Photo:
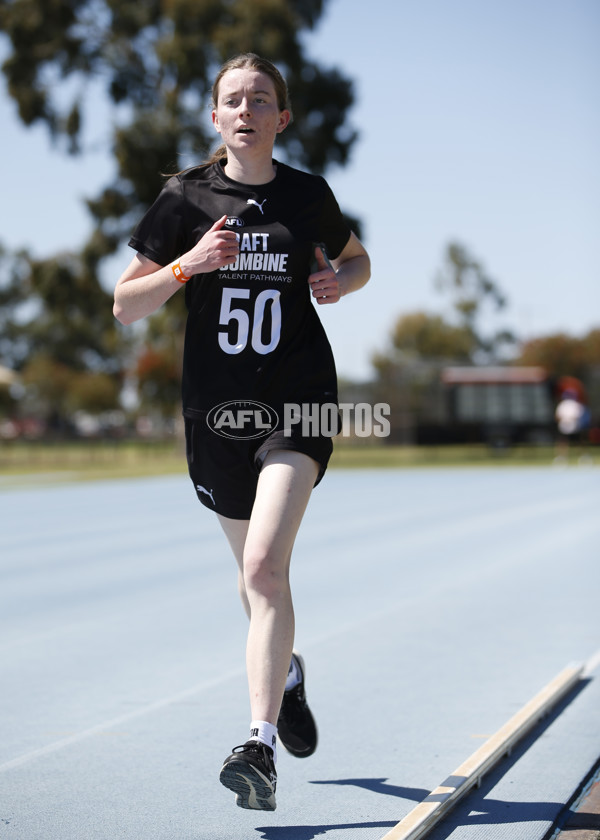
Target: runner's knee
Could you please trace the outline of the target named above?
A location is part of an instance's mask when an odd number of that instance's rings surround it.
[[[244,571],[243,578],[246,592],[250,598],[252,593],[259,595],[266,599],[271,600],[289,592],[289,576],[288,563],[282,561],[267,550],[252,549],[244,554]]]

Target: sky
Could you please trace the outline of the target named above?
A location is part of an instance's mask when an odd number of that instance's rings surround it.
[[[357,102],[348,116],[359,137],[347,167],[331,169],[325,174],[342,207],[363,220],[363,241],[372,259],[372,279],[366,287],[335,305],[318,307],[331,341],[341,376],[366,381],[372,374],[371,357],[388,349],[391,329],[398,317],[418,310],[450,317],[449,300],[435,288],[434,277],[443,267],[448,242],[459,242],[478,260],[507,296],[508,306],[487,325],[512,328],[522,340],[563,331],[580,337],[600,323],[600,4],[595,0],[471,0],[329,0],[316,30],[303,38],[309,55],[325,66],[337,67],[354,81]],[[8,248],[26,247],[37,257],[80,246],[92,227],[82,197],[95,195],[113,176],[113,165],[107,150],[112,114],[99,96],[92,96],[87,132],[94,140],[84,158],[71,159],[52,146],[44,127],[22,128],[2,80],[0,84],[0,149],[4,163],[0,241]],[[111,288],[132,255],[125,247],[106,267],[104,281]]]

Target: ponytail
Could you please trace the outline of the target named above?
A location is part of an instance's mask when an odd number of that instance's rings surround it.
[[[225,144],[221,144],[210,156],[204,163],[206,165],[210,165],[215,163],[219,163],[227,159],[227,150]]]

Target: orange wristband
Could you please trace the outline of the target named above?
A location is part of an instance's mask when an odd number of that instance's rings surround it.
[[[173,263],[171,267],[175,278],[177,281],[183,284],[187,283],[190,278],[184,275],[178,260],[177,262]]]

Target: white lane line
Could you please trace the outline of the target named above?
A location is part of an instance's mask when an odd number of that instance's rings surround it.
[[[211,689],[232,679],[237,679],[244,673],[243,669],[237,669],[223,675],[196,685],[170,696],[160,699],[135,710],[103,722],[77,733],[50,743],[43,747],[31,751],[8,761],[0,765],[0,773],[19,767],[37,759],[66,748],[100,734],[106,734],[107,730],[113,730],[130,721],[155,712],[170,705],[181,702],[192,696]]]
[[[596,653],[591,656],[586,662],[584,668],[583,676],[586,677],[590,676],[600,665],[600,648]]]
[[[512,748],[579,680],[583,671],[583,665],[571,665],[566,668],[520,710],[459,767],[380,840],[418,840],[423,837],[442,819],[473,786],[479,783],[482,777],[499,759],[510,753]]]

